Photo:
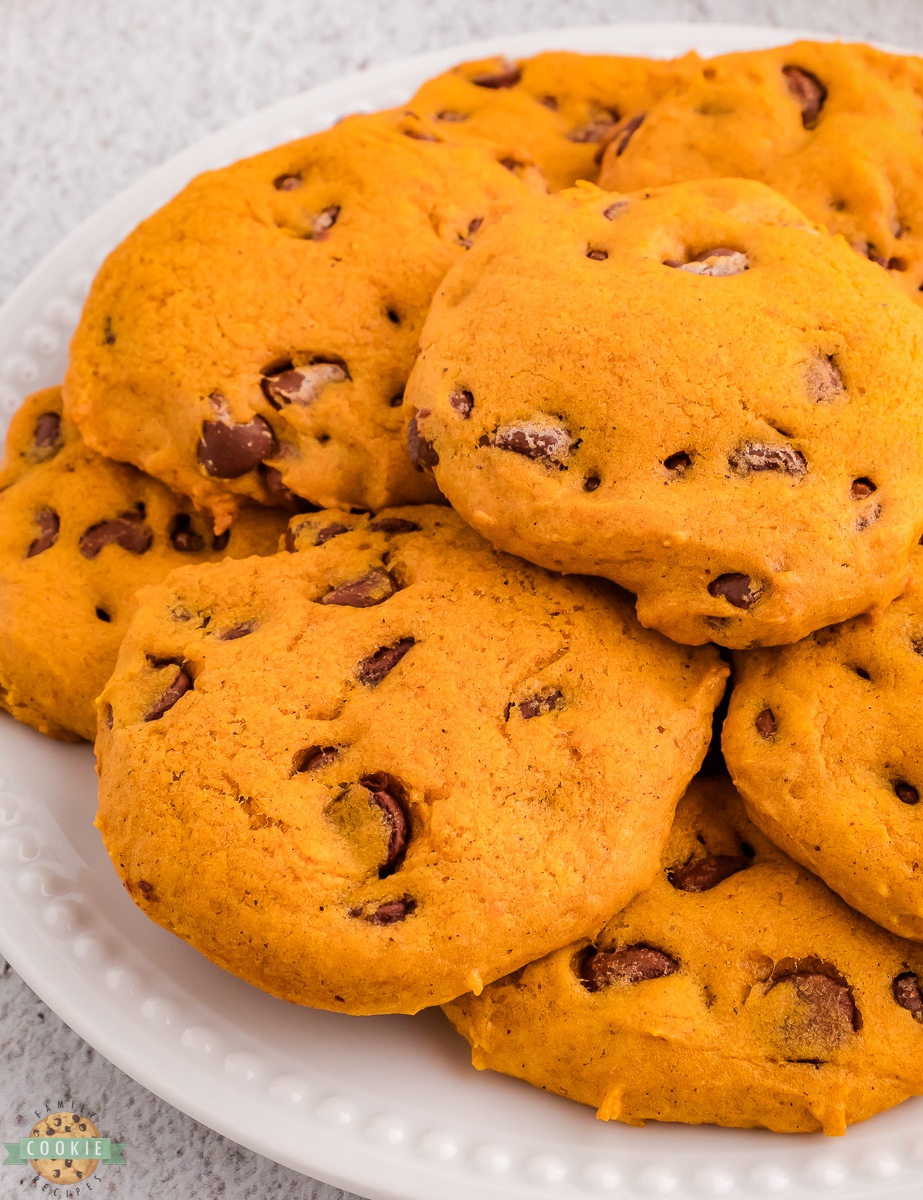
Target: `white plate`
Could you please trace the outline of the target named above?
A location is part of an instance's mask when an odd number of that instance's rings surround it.
[[[92,825],[97,790],[91,750],[48,741],[3,715],[0,722],[0,951],[55,1012],[121,1069],[186,1113],[265,1156],[375,1200],[434,1200],[579,1198],[831,1196],[837,1200],[919,1198],[923,1184],[923,1098],[853,1128],[840,1140],[652,1124],[641,1130],[597,1121],[588,1109],[468,1065],[468,1048],[436,1010],[414,1018],[353,1018],[288,1006],[224,973],[143,916],[125,895]],[[26,392],[61,380],[67,344],[93,273],[112,245],[197,173],[327,126],[342,113],[400,104],[422,80],[459,60],[501,52],[517,57],[550,48],[670,56],[694,48],[705,54],[779,44],[800,35],[796,31],[742,26],[642,24],[539,32],[461,46],[394,63],[306,92],[233,125],[172,159],[106,205],[41,262],[0,311],[0,429]]]

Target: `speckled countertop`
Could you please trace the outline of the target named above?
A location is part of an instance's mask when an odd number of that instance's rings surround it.
[[[724,21],[795,26],[923,48],[923,4],[918,0],[716,0],[436,0],[204,0],[81,0],[2,0],[0,15],[0,300],[66,234],[115,193],[165,158],[228,122],[293,93],[358,69],[437,47],[507,32],[624,20]],[[96,1174],[85,1196],[167,1200],[349,1200],[343,1192],[295,1173],[227,1140],[165,1103],[118,1070],[61,1022],[0,958],[0,1141],[17,1139],[50,1107],[87,1106],[107,1133],[128,1146],[126,1167]],[[0,1170],[0,1200],[43,1194],[43,1182],[27,1168]]]

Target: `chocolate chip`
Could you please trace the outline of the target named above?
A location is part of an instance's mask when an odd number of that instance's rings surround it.
[[[807,472],[805,456],[791,446],[773,445],[756,442],[745,442],[728,456],[728,461],[732,470],[742,475],[767,471],[775,471],[801,477]]]
[[[559,689],[554,689],[517,703],[514,707],[518,708],[523,719],[528,720],[563,707],[563,696]]]
[[[429,142],[440,142],[441,139],[424,129],[413,127],[402,131],[404,135],[412,139]]]
[[[250,422],[233,424],[223,421],[207,421],[203,423],[202,436],[197,453],[197,461],[210,476],[225,479],[237,478],[256,468],[264,458],[273,454],[277,449],[275,437],[269,423],[261,416],[255,415]]]
[[[869,479],[865,477],[854,480],[851,486],[851,495],[853,499],[860,499],[865,498],[873,493],[877,490],[876,485]]]
[[[920,801],[919,791],[915,786],[904,780],[898,780],[893,783],[893,790],[902,803],[909,805],[916,805]]]
[[[161,697],[148,711],[144,716],[143,721],[148,722],[161,719],[193,686],[192,676],[185,667],[180,667],[173,681]]]
[[[747,271],[750,265],[747,256],[741,252],[725,247],[716,247],[704,251],[697,255],[690,262],[682,263],[669,259],[665,264],[696,275],[714,277],[728,277]]]
[[[400,325],[401,321],[400,315],[395,308],[388,308],[386,311],[386,316],[393,324]]]
[[[754,589],[749,577],[740,573],[728,573],[718,577],[708,584],[708,591],[714,597],[723,598],[736,608],[748,609],[762,596],[762,588],[758,586]]]
[[[43,460],[50,458],[60,449],[62,443],[61,424],[61,416],[55,412],[48,412],[42,414],[37,418],[33,433],[33,443],[36,450],[40,452],[39,457]]]
[[[497,448],[518,454],[532,460],[539,460],[563,470],[566,460],[579,444],[573,440],[568,432],[563,428],[532,423],[524,423],[516,426],[511,425],[499,427],[490,443]]]
[[[807,374],[807,380],[808,388],[816,402],[823,403],[828,403],[840,398],[847,392],[839,369],[831,356],[822,356],[811,361]]]
[[[917,1022],[923,1023],[923,994],[918,976],[912,972],[908,971],[897,976],[892,983],[892,995],[899,1006],[909,1011]]]
[[[369,523],[368,530],[389,535],[401,534],[420,531],[421,526],[412,521],[400,518],[382,518]]]
[[[747,868],[751,861],[745,856],[719,855],[709,857],[680,867],[672,868],[667,871],[667,877],[674,888],[691,892],[702,892],[713,888],[731,876]]]
[[[231,534],[231,530],[226,530],[219,535],[214,535],[212,539],[212,550],[220,552],[227,548]]]
[[[227,641],[236,640],[249,635],[256,630],[258,626],[256,621],[246,621],[217,634],[218,639]]]
[[[827,89],[817,76],[801,67],[789,65],[782,68],[789,92],[799,105],[801,109],[803,127],[807,130],[814,129],[827,97]]]
[[[375,772],[363,777],[359,782],[370,791],[369,804],[380,809],[389,828],[389,838],[386,858],[379,868],[379,877],[384,878],[394,873],[402,863],[410,837],[410,821],[406,809],[406,796],[404,788],[396,778],[385,772]]]
[[[360,682],[368,686],[374,686],[380,683],[387,675],[407,653],[415,643],[415,639],[411,637],[403,638],[388,646],[382,647],[370,656],[360,661],[357,668],[357,676]]]
[[[470,249],[473,244],[474,235],[478,232],[483,223],[483,217],[476,217],[469,222],[467,236],[459,235],[459,243],[467,249]]]
[[[404,399],[404,394],[402,392],[394,395],[388,401],[390,407],[394,408],[402,406]]]
[[[686,451],[680,451],[669,456],[663,460],[663,466],[669,471],[679,476],[684,475],[686,471],[691,465],[691,457]]]
[[[328,605],[348,606],[363,608],[374,606],[390,598],[397,589],[394,580],[386,571],[373,570],[358,579],[338,586],[322,597],[321,602]]]
[[[365,921],[372,925],[385,926],[403,921],[407,916],[414,912],[417,906],[413,898],[406,895],[400,899],[386,902],[367,915],[360,909],[350,910],[350,916],[362,916]]]
[[[91,560],[96,558],[106,545],[117,545],[134,555],[142,555],[149,549],[153,541],[153,532],[132,514],[127,514],[122,517],[98,523],[87,529],[80,538],[79,545],[80,553],[86,558]]]
[[[314,543],[317,547],[334,538],[350,531],[348,527],[340,523],[334,523],[321,529],[317,532]]]
[[[755,727],[760,736],[766,741],[775,734],[777,730],[777,723],[774,715],[771,709],[767,708],[759,713],[755,720]]]
[[[843,976],[831,965],[812,957],[804,959],[785,959],[776,964],[771,977],[770,989],[783,984],[791,986],[802,1003],[808,1007],[810,1015],[803,1019],[803,1033],[819,1038],[823,1042],[837,1044],[863,1025],[854,1001],[851,988]]]
[[[409,455],[412,463],[418,470],[430,469],[439,464],[439,456],[432,442],[420,433],[417,420],[418,416],[429,415],[429,410],[420,410],[411,419],[407,428],[407,443]]]
[[[111,614],[100,606],[95,606],[95,614],[98,619],[106,623],[111,623]]]
[[[470,82],[480,87],[491,89],[503,89],[513,87],[521,81],[521,70],[515,62],[505,60],[497,71],[482,73],[471,78]]]
[[[597,115],[595,119],[584,125],[574,129],[565,135],[569,141],[580,144],[600,144],[606,141],[612,133],[619,119],[617,113],[603,112]]]
[[[285,404],[294,403],[303,406],[310,405],[328,384],[352,379],[344,360],[330,358],[318,359],[296,368],[292,367],[263,377],[260,386],[272,406],[278,410]]]
[[[469,114],[453,110],[443,110],[435,114],[435,119],[448,122],[461,122],[468,119]]]
[[[111,317],[107,317],[104,323],[103,336],[103,341],[105,345],[111,345],[115,344],[116,338],[112,325]]]
[[[274,179],[273,185],[277,190],[284,191],[289,191],[294,190],[300,187],[302,183],[302,177],[298,174],[282,174]]]
[[[448,398],[448,402],[451,408],[458,413],[465,419],[469,418],[474,406],[474,400],[473,395],[470,391],[458,389],[452,392]]]
[[[619,157],[625,152],[634,134],[643,123],[647,113],[642,113],[630,118],[616,133],[613,139],[616,146],[616,156]]]
[[[328,765],[337,759],[339,752],[337,748],[332,746],[323,747],[317,746],[312,746],[296,753],[293,760],[293,773],[303,773],[317,770]]]
[[[640,944],[614,952],[603,952],[591,947],[582,955],[578,963],[578,975],[584,987],[591,992],[598,991],[615,983],[632,984],[658,979],[671,975],[679,969],[679,964],[671,957],[662,951]]]
[[[39,536],[30,543],[25,557],[30,558],[42,553],[54,545],[58,537],[60,522],[58,514],[49,508],[36,513],[35,522],[40,532]]]
[[[608,251],[604,249],[587,249],[585,256],[589,259],[595,261],[604,261],[608,259]]]
[[[601,478],[597,475],[589,475],[584,479],[583,490],[586,492],[592,492],[598,489],[601,483]]]
[[[308,236],[309,240],[324,240],[332,227],[336,224],[340,213],[340,206],[330,206],[315,217],[311,230]]]
[[[603,217],[609,220],[613,220],[619,215],[628,207],[630,202],[625,199],[619,199],[610,204],[602,213]]]
[[[138,887],[145,899],[150,900],[155,899],[155,888],[150,882],[143,880],[138,880]]]
[[[173,548],[180,552],[199,553],[203,548],[204,544],[203,537],[191,528],[191,518],[188,514],[180,513],[175,516],[171,524],[169,537]]]
[[[559,107],[559,101],[554,95],[547,95],[539,98],[539,103],[552,111],[557,111]]]

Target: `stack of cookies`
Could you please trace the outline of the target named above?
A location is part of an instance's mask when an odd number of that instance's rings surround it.
[[[233,973],[287,1000],[350,1014],[411,1013],[438,1004],[471,1045],[474,1064],[513,1074],[631,1124],[650,1119],[833,1133],[923,1090],[923,741],[913,717],[923,690],[923,144],[923,63],[859,46],[801,43],[771,51],[667,62],[560,54],[467,63],[424,85],[405,109],[348,118],[328,131],[201,177],[129,236],[102,267],[85,306],[62,387],[30,396],[12,423],[0,477],[0,705],[51,737],[95,740],[100,779],[99,830],[128,894],[148,915]]]

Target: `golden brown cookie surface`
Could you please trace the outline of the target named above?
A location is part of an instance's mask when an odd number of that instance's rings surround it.
[[[68,411],[93,449],[146,470],[212,512],[220,533],[244,496],[272,505],[292,491],[316,504],[377,508],[386,503],[434,500],[433,486],[410,470],[401,438],[403,390],[429,299],[445,272],[490,220],[540,183],[531,167],[524,182],[497,161],[497,151],[483,143],[456,144],[430,123],[402,111],[347,118],[332,129],[200,177],[126,239],[105,262],[91,289],[72,347],[64,389]]]
[[[279,510],[248,507],[226,533],[216,538],[205,518],[196,514],[190,502],[130,466],[105,459],[88,449],[71,423],[62,417],[60,389],[52,388],[30,396],[12,421],[0,470],[0,707],[51,737],[93,739],[96,731],[95,702],[115,664],[118,646],[133,614],[135,589],[161,581],[173,568],[190,563],[274,552],[288,516]]]
[[[471,989],[590,928],[644,886],[653,872],[681,789],[702,758],[725,670],[714,651],[681,649],[640,628],[618,590],[598,581],[565,580],[495,552],[449,509],[425,506],[386,511],[373,518],[333,512],[296,519],[292,542],[299,552],[176,573],[165,586],[146,591],[101,704],[99,826],[111,857],[133,898],[148,915],[250,982],[293,1001],[345,1012],[411,1012]]]
[[[919,717],[923,681],[923,550],[915,551],[912,586],[875,619],[861,618],[819,631],[793,646],[738,655],[735,661],[736,683],[724,728],[723,747],[729,769],[756,823],[792,856],[818,874],[851,905],[897,934],[923,941],[923,805],[923,745]]]
[[[629,141],[607,148],[600,177],[601,186],[617,191],[711,177],[740,176],[765,181],[798,205],[810,219],[843,236],[858,251],[888,269],[893,280],[917,300],[923,280],[923,206],[920,199],[923,176],[923,65],[918,57],[887,54],[864,45],[799,41],[789,46],[720,56],[698,64],[676,87],[648,106]]]
[[[522,1077],[539,1086],[596,1107],[600,1117],[638,1124],[650,1119],[840,1134],[851,1124],[923,1091],[923,950],[886,932],[851,910],[820,881],[783,855],[749,822],[729,781],[698,779],[683,799],[656,880],[590,942],[578,942],[445,1007],[448,1016],[472,1045],[473,1065]]]
[[[620,196],[585,187],[527,202],[493,228],[447,278],[432,307],[408,390],[410,450],[462,515],[496,545],[553,569],[605,575],[637,594],[640,621],[687,645],[711,640],[732,647],[790,642],[821,626],[888,603],[904,587],[910,552],[923,528],[923,441],[917,413],[923,382],[921,313],[873,265],[852,253],[842,240],[816,232],[787,201],[762,185],[744,180],[711,180]]]

